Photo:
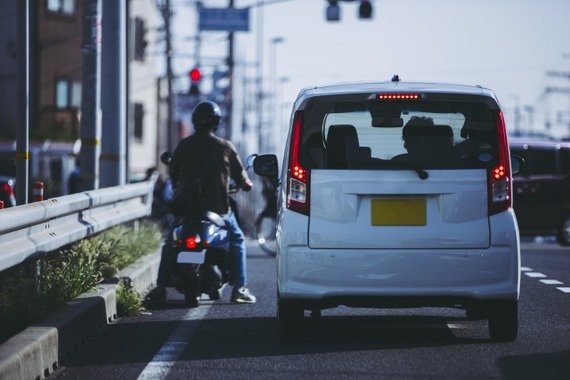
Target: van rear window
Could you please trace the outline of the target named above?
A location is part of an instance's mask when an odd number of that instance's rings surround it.
[[[312,169],[364,169],[385,168],[387,161],[410,161],[425,168],[451,169],[462,168],[487,168],[497,162],[497,135],[495,123],[496,112],[483,103],[472,102],[432,101],[425,100],[381,102],[375,99],[371,100],[362,95],[339,97],[325,97],[313,99],[303,112],[303,125],[301,153],[301,163]]]

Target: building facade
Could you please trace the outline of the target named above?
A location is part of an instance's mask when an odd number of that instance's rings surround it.
[[[76,141],[80,138],[81,119],[83,16],[84,4],[82,0],[34,0],[31,11],[30,46],[30,139],[32,144],[48,141],[63,141],[76,148]],[[127,34],[128,42],[129,71],[128,94],[129,100],[127,130],[128,135],[126,148],[129,173],[143,174],[147,168],[157,165],[158,102],[157,91],[157,56],[152,54],[160,17],[154,0],[115,0],[127,1],[129,18]],[[1,146],[13,147],[19,122],[18,105],[18,69],[17,0],[0,0],[0,109],[0,139],[8,143]],[[59,184],[53,196],[66,194],[65,184]],[[40,174],[31,170],[31,175],[35,180]],[[6,171],[9,165],[4,164],[1,169]],[[77,154],[75,149],[68,154]],[[9,175],[13,173],[0,173]]]

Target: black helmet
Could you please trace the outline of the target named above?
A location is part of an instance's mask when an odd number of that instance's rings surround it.
[[[198,104],[194,109],[192,115],[192,122],[194,127],[197,131],[204,130],[210,130],[215,131],[221,120],[222,113],[220,107],[216,103],[209,101],[203,101]]]

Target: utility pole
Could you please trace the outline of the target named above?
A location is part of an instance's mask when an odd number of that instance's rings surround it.
[[[81,160],[80,165],[83,188],[80,190],[93,190],[99,188],[99,159],[101,148],[100,142],[101,138],[101,111],[100,107],[101,97],[101,87],[100,83],[101,73],[101,47],[102,27],[101,18],[102,8],[100,0],[84,0],[83,40],[82,51],[82,106],[81,129]]]
[[[228,35],[228,59],[227,57],[228,75],[227,73],[229,84],[228,82],[227,97],[226,101],[227,105],[226,139],[232,139],[232,132],[233,100],[233,79],[234,57],[234,32],[230,32]],[[234,0],[229,0],[228,8],[234,8]]]
[[[164,21],[165,35],[166,72],[167,86],[167,131],[168,129],[167,138],[167,145],[168,151],[172,151],[174,147],[173,124],[173,82],[174,76],[172,70],[172,57],[171,22],[172,17],[170,0],[164,0],[164,2],[161,10]]]
[[[29,171],[29,133],[30,111],[30,64],[29,47],[30,35],[29,33],[31,0],[22,0],[17,2],[17,10],[18,22],[17,26],[18,46],[18,56],[17,56],[19,68],[18,73],[18,105],[19,121],[17,133],[17,150],[16,155],[17,185],[16,190],[17,204],[22,205],[28,203]]]
[[[102,140],[101,165],[101,187],[108,187],[126,184],[126,128],[127,102],[126,83],[127,65],[126,42],[126,0],[107,1],[103,2],[103,22],[105,26],[105,32],[103,36],[102,59],[102,95],[103,127],[104,131]]]
[[[261,6],[258,7],[257,24],[257,50],[257,105],[258,121],[257,125],[258,141],[258,152],[263,153],[264,147],[263,114],[263,32],[264,20],[263,22],[264,14],[264,3],[262,0]]]

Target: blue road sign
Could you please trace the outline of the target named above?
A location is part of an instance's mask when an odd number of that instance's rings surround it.
[[[199,31],[226,31],[230,32],[243,31],[249,31],[249,8],[244,8],[240,9],[236,8],[201,8],[199,12]]]

